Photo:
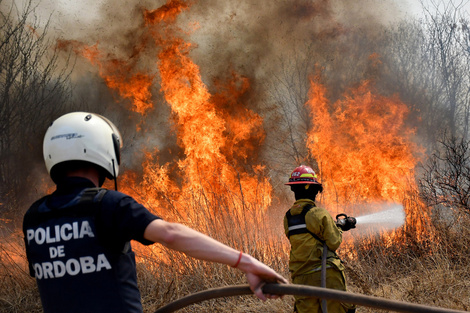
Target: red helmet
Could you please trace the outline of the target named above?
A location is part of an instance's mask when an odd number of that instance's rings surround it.
[[[316,174],[312,168],[304,165],[302,165],[294,169],[289,178],[289,182],[284,185],[303,184],[317,184],[321,185],[322,184],[318,182]]]

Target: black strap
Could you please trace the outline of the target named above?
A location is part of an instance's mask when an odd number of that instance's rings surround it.
[[[107,190],[103,188],[96,187],[94,188],[88,188],[83,191],[82,194],[81,198],[79,202],[80,204],[86,202],[96,203],[100,203],[105,194],[106,194]]]
[[[107,190],[102,188],[89,188],[84,190],[78,203],[70,208],[62,209],[56,209],[40,212],[39,208],[44,205],[46,206],[50,196],[46,196],[35,202],[28,211],[25,217],[29,226],[32,226],[41,224],[52,218],[69,217],[81,217],[89,215],[93,213],[97,206],[99,206],[101,201]],[[93,204],[91,205],[85,205],[87,204]]]
[[[305,217],[306,215],[310,210],[314,206],[311,204],[306,204],[303,209],[301,213],[293,216],[289,209],[286,213],[286,217],[288,222],[288,227],[305,224],[306,225]],[[290,235],[295,235],[304,233],[308,233],[323,244],[325,241],[321,239],[315,234],[313,232],[309,231],[307,227],[305,226],[306,227],[298,228],[293,230],[289,230],[288,233],[288,237],[292,236]]]

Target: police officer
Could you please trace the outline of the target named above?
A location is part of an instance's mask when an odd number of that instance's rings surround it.
[[[338,227],[329,213],[324,209],[316,206],[315,201],[316,195],[323,190],[322,184],[318,182],[317,177],[313,169],[307,166],[301,165],[291,173],[288,184],[294,193],[296,200],[293,205],[287,212],[284,219],[285,234],[289,239],[291,246],[289,267],[293,284],[307,285],[321,287],[322,258],[324,247],[327,247],[326,262],[326,287],[346,291],[344,267],[336,252],[342,241],[342,229]],[[305,313],[311,313],[322,312],[320,299],[312,297],[295,296],[294,312]],[[336,313],[355,312],[355,305],[331,301],[327,301],[327,313]]]
[[[93,113],[75,112],[60,117],[51,124],[45,135],[43,149],[46,167],[57,188],[53,193],[36,201],[24,216],[23,229],[30,274],[36,278],[43,308],[45,313],[102,312],[142,312],[140,294],[137,286],[135,256],[130,245],[130,240],[135,240],[145,245],[157,243],[199,259],[227,264],[237,268],[245,273],[251,289],[261,300],[278,297],[263,294],[261,288],[265,282],[287,282],[284,278],[269,267],[249,255],[233,249],[207,236],[181,224],[168,222],[153,214],[128,195],[116,191],[100,189],[106,178],[115,180],[119,173],[121,136],[114,124],[104,117]]]

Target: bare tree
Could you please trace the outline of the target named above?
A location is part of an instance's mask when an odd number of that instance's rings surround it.
[[[424,11],[427,12],[424,25],[427,39],[427,47],[425,57],[426,65],[434,71],[435,83],[433,84],[434,90],[430,91],[435,93],[438,102],[446,111],[446,118],[448,122],[448,128],[452,136],[456,136],[461,132],[466,139],[468,137],[469,119],[469,99],[468,95],[470,83],[470,66],[467,48],[465,42],[469,35],[467,26],[468,22],[462,15],[461,2],[458,6],[451,1],[447,3],[434,4],[436,13],[431,13],[430,9]]]
[[[437,82],[434,69],[428,65],[427,52],[428,43],[425,31],[420,23],[415,20],[401,22],[391,26],[384,35],[384,39],[378,51],[384,66],[382,79],[376,81],[377,87],[383,94],[398,94],[403,102],[407,104],[410,111],[407,120],[407,124],[417,127],[417,135],[425,143],[434,143],[439,131],[447,126],[444,117],[444,109],[439,105],[440,93],[436,87]]]
[[[470,218],[470,141],[450,135],[446,135],[439,141],[438,147],[428,160],[422,167],[423,173],[419,181],[420,188],[422,197],[430,207],[439,208],[444,208],[454,216],[458,216],[465,215]]]
[[[407,123],[416,126],[417,134],[426,147],[432,149],[442,132],[447,129],[451,134],[468,136],[469,126],[469,109],[470,65],[468,61],[469,41],[467,22],[463,15],[463,2],[455,5],[450,1],[431,2],[431,9],[423,6],[424,16],[421,20],[407,20],[395,25],[392,25],[383,32],[381,44],[376,46],[382,62],[381,79],[376,80],[378,90],[383,94],[398,94],[401,100],[407,104],[410,110]]]
[[[305,105],[308,99],[309,81],[309,75],[313,74],[313,68],[314,62],[311,53],[311,48],[307,48],[307,56],[300,57],[301,51],[295,51],[294,56],[290,57],[282,56],[279,61],[279,71],[273,74],[270,83],[267,87],[272,104],[274,110],[266,110],[267,118],[273,120],[270,124],[272,129],[267,129],[268,135],[268,144],[276,159],[272,162],[290,166],[308,161],[308,153],[305,144],[306,135],[311,125],[308,111]]]
[[[42,137],[49,122],[64,110],[69,93],[67,82],[68,78],[67,64],[61,66],[58,54],[53,48],[55,43],[47,37],[48,23],[42,29],[34,14],[35,8],[32,1],[27,2],[23,8],[18,8],[14,3],[8,6],[0,1],[0,152],[0,212],[4,217],[18,210],[20,199],[27,199],[28,181],[32,176],[32,171],[35,162],[42,160]]]

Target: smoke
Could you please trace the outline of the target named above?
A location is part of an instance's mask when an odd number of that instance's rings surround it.
[[[196,0],[188,2],[190,7],[178,16],[178,25],[183,30],[188,32],[188,39],[196,47],[192,52],[192,56],[201,69],[202,74],[209,84],[214,77],[227,75],[229,65],[242,74],[254,78],[264,78],[275,70],[280,58],[292,52],[294,48],[299,47],[306,42],[316,43],[317,47],[341,41],[343,36],[356,29],[363,28],[372,31],[380,25],[387,24],[404,16],[397,1],[364,0],[360,1],[302,0],[284,1],[278,0],[262,2],[249,0],[237,1]],[[82,1],[78,2],[66,1],[42,0],[38,8],[45,17],[48,12],[52,12],[52,27],[57,36],[67,40],[77,40],[91,45],[97,43],[105,50],[119,57],[124,56],[129,57],[141,40],[144,10],[154,10],[166,4],[164,1]],[[153,67],[156,61],[147,57],[139,61],[143,67]]]
[[[178,14],[176,24],[180,35],[192,45],[190,56],[199,67],[202,78],[211,92],[215,91],[214,81],[227,79],[233,71],[250,80],[250,90],[244,97],[245,106],[256,111],[260,111],[270,91],[266,85],[270,78],[279,75],[280,64],[291,57],[301,58],[310,53],[311,60],[327,60],[332,57],[331,52],[348,42],[349,34],[359,29],[373,32],[380,26],[395,20],[402,14],[396,1],[364,0],[358,1],[302,0],[284,1],[278,0],[262,2],[249,0],[234,1],[201,0],[197,1],[91,1],[42,0],[38,4],[37,11],[40,16],[50,17],[49,35],[68,41],[76,41],[90,46],[95,45],[110,59],[125,60],[132,63],[134,71],[143,71],[154,78],[151,89],[153,109],[142,115],[131,111],[129,101],[121,98],[104,84],[98,74],[98,67],[79,57],[73,71],[74,89],[74,101],[72,110],[85,109],[106,115],[118,125],[124,134],[126,148],[123,152],[124,164],[130,167],[137,167],[141,162],[140,151],[158,149],[162,160],[169,160],[179,153],[171,118],[171,113],[161,94],[157,66],[157,49],[153,47],[142,17],[146,10],[155,10],[167,4],[182,3],[188,4],[187,8]]]
[[[293,53],[300,53],[306,43],[314,43],[319,54],[326,53],[321,47],[341,40],[351,29],[366,27],[372,31],[378,26],[388,21],[386,15],[395,16],[397,12],[392,3],[386,4],[382,1],[361,1],[357,2],[320,0],[314,1],[299,0],[291,1],[269,1],[265,3],[257,1],[217,1],[204,0],[195,2],[183,19],[197,22],[199,27],[191,36],[191,40],[195,42],[198,47],[193,53],[196,63],[200,65],[203,74],[209,81],[212,77],[222,75],[227,72],[227,64],[232,65],[236,71],[260,81],[275,73],[281,59]]]

